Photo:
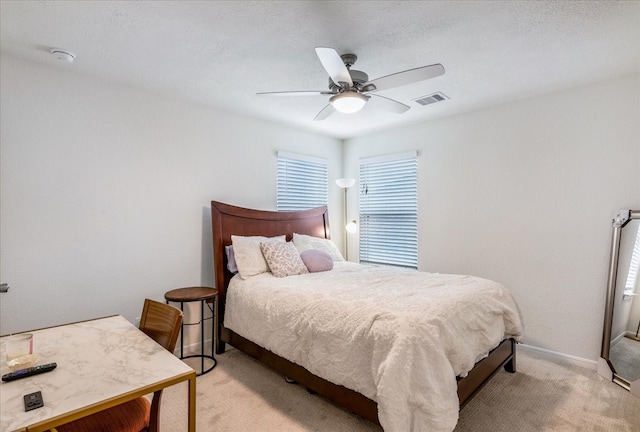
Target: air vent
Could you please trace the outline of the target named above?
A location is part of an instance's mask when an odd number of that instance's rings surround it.
[[[423,106],[424,106],[439,102],[449,99],[447,96],[440,92],[437,92],[430,95],[424,96],[413,100],[417,103]]]

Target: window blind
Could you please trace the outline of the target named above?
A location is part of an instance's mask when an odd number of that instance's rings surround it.
[[[629,271],[625,285],[625,289],[634,292],[636,291],[636,285],[637,279],[639,275],[640,269],[640,228],[638,228],[635,241],[630,264]]]
[[[410,156],[404,155],[364,160],[360,164],[360,206],[359,210],[360,222],[360,261],[363,262],[417,268],[417,155],[413,151]]]
[[[328,201],[328,167],[327,160],[283,152],[278,152],[277,165],[277,211],[291,211],[302,210],[327,205]]]

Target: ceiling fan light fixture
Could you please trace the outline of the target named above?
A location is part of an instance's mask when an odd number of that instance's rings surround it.
[[[337,111],[347,114],[354,113],[362,109],[370,97],[354,91],[350,90],[338,94],[331,97],[329,101]]]

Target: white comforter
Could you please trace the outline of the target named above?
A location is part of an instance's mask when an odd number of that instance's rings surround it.
[[[327,272],[277,278],[268,273],[242,280],[238,277],[233,278],[227,292],[224,325],[242,336],[332,382],[357,391],[378,403],[378,417],[385,431],[452,431],[457,423],[459,406],[455,376],[464,375],[472,369],[477,358],[495,347],[505,338],[512,337],[519,339],[522,329],[518,311],[509,291],[498,283],[476,277],[427,273],[363,266],[351,263],[335,263],[334,269]]]

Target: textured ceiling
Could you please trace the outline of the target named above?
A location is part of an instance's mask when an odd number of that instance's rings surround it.
[[[352,1],[197,1],[124,1],[0,1],[0,47],[3,52],[79,73],[124,83],[253,117],[259,117],[343,139],[408,123],[417,122],[640,72],[640,1]],[[412,107],[403,115],[368,109],[352,115],[336,114],[324,121],[311,120],[327,104],[327,96],[297,97],[256,96],[257,92],[295,90],[327,90],[328,78],[313,49],[317,46],[333,47],[340,53],[355,53],[359,58],[354,68],[366,72],[371,79],[408,69],[440,62],[447,69],[444,76],[380,93]],[[77,57],[73,64],[62,64],[47,52],[53,46],[73,51]],[[439,91],[451,99],[434,105],[420,106],[411,100]]]

